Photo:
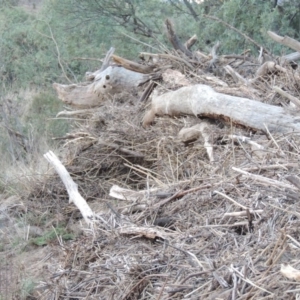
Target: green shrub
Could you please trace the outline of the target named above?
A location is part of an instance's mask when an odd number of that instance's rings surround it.
[[[22,119],[26,127],[26,131],[28,132],[34,128],[36,136],[48,136],[47,142],[50,142],[52,137],[62,136],[68,131],[69,127],[69,122],[63,120],[59,120],[53,119],[57,113],[63,109],[63,105],[52,92],[41,92],[32,97],[31,103],[28,103],[26,108],[25,113]]]
[[[31,299],[30,297],[33,291],[37,284],[34,279],[28,278],[27,279],[23,279],[23,281],[21,283],[20,291],[19,295],[21,299]]]
[[[52,242],[57,239],[58,235],[59,236],[64,240],[71,240],[75,238],[75,235],[67,232],[64,228],[60,227],[55,227],[57,228],[53,228],[53,230],[49,231],[43,235],[43,236],[31,239],[31,243],[38,246],[44,246]]]

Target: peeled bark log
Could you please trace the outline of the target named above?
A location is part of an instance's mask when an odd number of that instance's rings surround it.
[[[271,31],[267,31],[268,35],[275,41],[286,46],[291,48],[292,49],[298,51],[296,52],[300,52],[300,42],[299,42],[296,40],[287,36],[282,37]]]
[[[93,72],[94,80],[92,83],[83,85],[71,84],[73,85],[65,85],[54,83],[53,86],[57,91],[59,99],[66,103],[78,108],[87,108],[100,106],[107,96],[116,94],[137,87],[141,84],[149,80],[150,76],[125,69],[125,68],[117,66],[110,66],[101,72]]]
[[[136,87],[145,82],[149,79],[149,75],[143,74],[129,70],[122,67],[114,66],[109,66],[109,67],[95,76],[95,83],[94,92],[105,94],[115,94],[121,92],[125,90],[129,90],[134,87]]]
[[[284,59],[289,62],[292,61],[296,61],[300,59],[300,53],[298,52],[295,52],[288,54],[282,57]]]
[[[98,94],[94,93],[94,83],[85,86],[75,85],[77,84],[69,85],[65,85],[54,83],[53,86],[56,91],[58,95],[58,98],[67,104],[71,105],[77,108],[87,108],[94,107],[99,105],[103,102],[104,98],[103,96]]]
[[[227,95],[215,92],[210,86],[198,85],[184,87],[174,91],[158,96],[153,95],[151,110],[146,113],[143,122],[144,127],[149,126],[153,121],[156,115],[169,115],[174,116],[188,114],[198,116],[204,116],[216,119],[222,119],[257,130],[265,131],[266,127],[272,132],[285,133],[295,131],[300,131],[300,115],[293,115],[281,107],[270,105],[257,101],[239,97]]]

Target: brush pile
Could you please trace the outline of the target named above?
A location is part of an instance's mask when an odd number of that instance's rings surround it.
[[[77,207],[68,203],[68,195],[62,182],[55,172],[51,172],[43,184],[34,189],[29,197],[32,201],[28,210],[37,211],[52,211],[56,222],[64,222],[68,230],[77,230],[76,239],[69,241],[59,239],[60,245],[48,245],[56,254],[45,259],[44,277],[35,292],[38,299],[292,299],[300,296],[300,236],[299,175],[300,146],[299,131],[284,123],[278,125],[279,130],[271,126],[271,113],[263,120],[261,129],[218,112],[218,107],[211,107],[209,112],[190,114],[167,109],[162,113],[155,111],[150,122],[143,122],[146,111],[152,110],[149,97],[159,97],[195,86],[208,86],[222,95],[256,101],[250,115],[254,117],[262,105],[282,110],[281,120],[292,118],[296,127],[299,120],[300,75],[297,66],[289,56],[277,58],[262,48],[259,58],[253,58],[247,51],[238,55],[218,55],[218,42],[209,54],[190,50],[195,37],[184,44],[180,42],[171,23],[166,21],[169,38],[175,50],[158,54],[142,53],[143,61],[137,64],[108,53],[101,70],[87,74],[88,83],[66,86],[55,84],[59,97],[64,101],[78,107],[88,109],[62,112],[58,115],[73,115],[79,122],[72,133],[65,137],[66,142],[58,155],[78,187],[79,192],[95,215],[90,228],[86,225]],[[189,102],[190,93],[181,92],[180,105]],[[236,110],[243,110],[236,101]]]

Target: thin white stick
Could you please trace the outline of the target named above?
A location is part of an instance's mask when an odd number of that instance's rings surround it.
[[[239,212],[232,212],[226,213],[225,212],[224,217],[234,217],[243,216],[247,216],[247,211],[241,211]],[[253,210],[249,209],[249,213],[255,214],[262,213],[263,213],[263,210]]]
[[[261,145],[253,141],[248,137],[242,136],[232,135],[228,135],[229,138],[234,140],[242,142],[255,146],[257,149],[264,150],[264,146]]]
[[[285,183],[272,179],[259,175],[253,174],[245,171],[238,168],[232,167],[233,170],[245,175],[248,177],[269,185],[276,186],[274,187],[286,188],[294,190],[298,190],[297,188],[292,185]]]
[[[259,286],[243,275],[237,270],[233,267],[231,266],[232,271],[235,272],[240,279],[248,283],[254,287],[258,288],[258,289],[267,293],[271,295],[273,295],[273,293]]]
[[[248,209],[247,207],[242,205],[243,204],[240,204],[230,197],[225,194],[218,191],[214,191],[214,193],[218,194],[234,203],[236,205],[246,210]]]
[[[300,248],[300,243],[292,237],[289,235],[285,235],[290,239]]]
[[[49,151],[43,156],[46,158],[48,162],[52,164],[63,182],[66,188],[69,195],[69,203],[73,202],[77,207],[80,211],[83,217],[88,225],[92,225],[93,223],[94,218],[94,214],[90,207],[88,205],[84,198],[82,197],[78,191],[78,186],[73,180],[68,172],[64,166],[60,161],[56,155],[51,151]]]
[[[267,132],[267,133],[279,151],[280,153],[280,155],[285,156],[285,154],[280,147],[270,132],[267,126],[265,125],[267,124],[264,124],[265,128]]]

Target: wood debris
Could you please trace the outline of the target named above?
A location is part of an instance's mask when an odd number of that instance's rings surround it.
[[[83,233],[71,241],[60,241],[61,256],[49,264],[48,273],[38,287],[39,299],[81,298],[95,299],[294,299],[299,293],[298,282],[299,276],[299,183],[300,115],[298,109],[300,71],[289,63],[297,57],[297,53],[276,58],[271,52],[245,35],[242,36],[256,46],[260,56],[253,56],[247,49],[243,53],[222,55],[219,50],[223,45],[217,42],[209,53],[197,47],[196,36],[185,42],[180,40],[171,21],[167,19],[166,26],[172,50],[155,53],[143,52],[139,61],[130,61],[114,54],[114,48],[108,52],[100,69],[87,74],[86,82],[70,85],[54,84],[60,99],[76,108],[75,112],[63,111],[57,116],[81,117],[74,132],[60,139],[67,140],[61,152],[61,165],[66,169],[73,182],[63,185],[58,175],[50,171],[42,186],[38,185],[30,194],[31,211],[42,212],[46,209],[63,218],[66,228],[71,224],[81,227]],[[272,38],[298,51],[298,42],[271,34]],[[54,155],[50,151],[45,157],[53,164]],[[92,229],[79,223],[82,218],[89,224],[93,223]],[[290,101],[297,105],[291,108]],[[88,110],[78,110],[79,106]]]

